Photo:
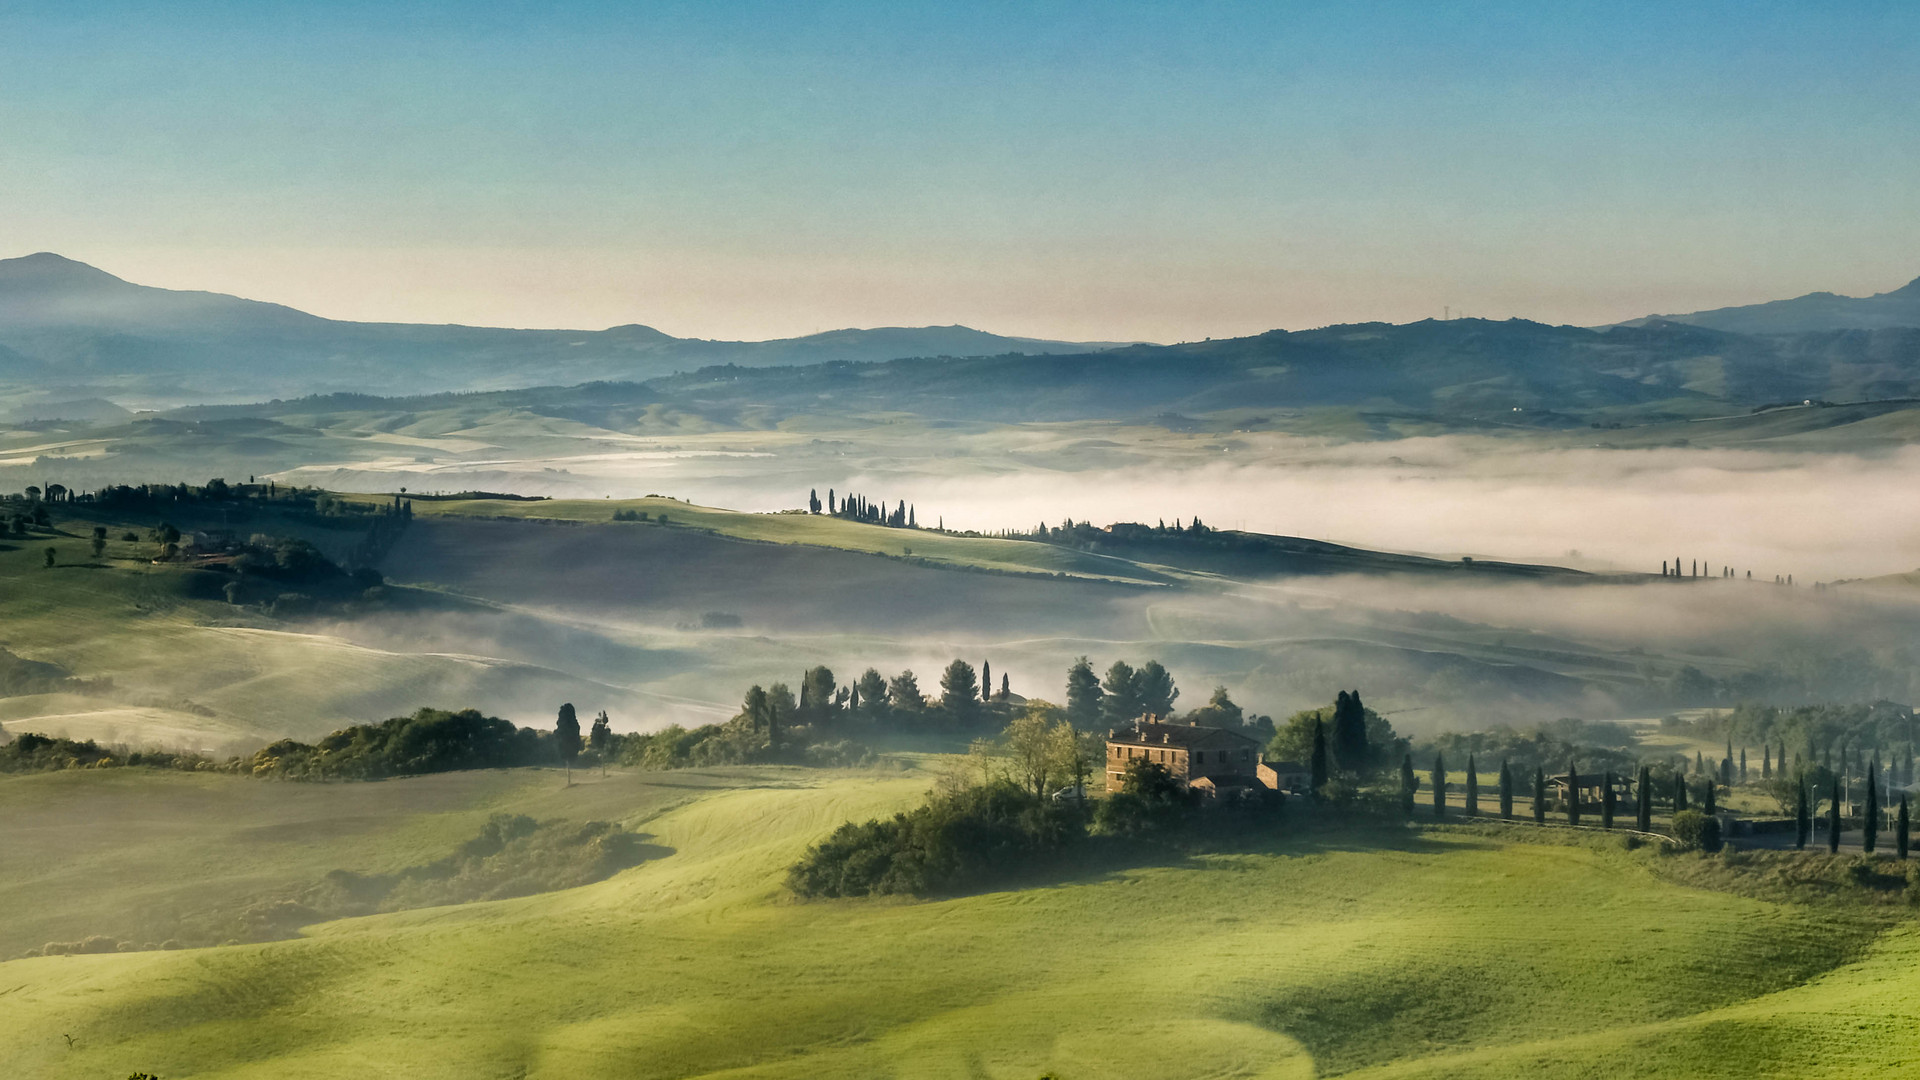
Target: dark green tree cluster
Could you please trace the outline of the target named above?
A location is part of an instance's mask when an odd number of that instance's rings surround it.
[[[306,779],[370,779],[472,769],[555,764],[559,761],[555,740],[547,734],[469,709],[452,712],[424,707],[409,716],[338,730],[312,745],[284,739],[256,752],[243,766],[254,775]]]
[[[891,510],[885,501],[874,502],[863,496],[854,495],[838,496],[830,487],[825,506],[826,513],[832,516],[859,522],[897,528],[918,529],[916,509],[901,500]],[[816,514],[822,511],[817,489],[809,494],[809,511]]]

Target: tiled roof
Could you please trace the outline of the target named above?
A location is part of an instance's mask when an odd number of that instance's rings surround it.
[[[1108,742],[1129,745],[1190,748],[1223,745],[1235,747],[1257,745],[1257,740],[1226,729],[1189,724],[1179,724],[1148,720],[1143,718],[1131,727],[1119,729],[1110,734]]]

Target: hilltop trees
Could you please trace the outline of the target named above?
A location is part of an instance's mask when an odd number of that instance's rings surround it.
[[[1338,693],[1333,706],[1332,727],[1332,750],[1341,770],[1359,773],[1367,770],[1373,762],[1368,739],[1366,714],[1357,690],[1350,693],[1344,690]]]
[[[956,720],[963,722],[971,721],[977,713],[980,705],[979,688],[975,669],[965,661],[955,658],[943,671],[940,682],[942,692],[941,703],[943,709]]]
[[[1139,717],[1143,710],[1139,684],[1135,670],[1123,660],[1116,660],[1108,669],[1102,685],[1102,717],[1108,727],[1116,727],[1130,723]]]
[[[555,732],[555,743],[558,754],[566,770],[569,785],[571,764],[579,754],[581,747],[580,726],[575,708],[571,703],[565,703],[559,709]]]
[[[1149,660],[1137,672],[1134,679],[1134,685],[1140,708],[1143,713],[1164,717],[1171,715],[1174,701],[1180,696],[1171,675],[1158,660]]]
[[[1301,711],[1291,716],[1270,739],[1266,752],[1270,757],[1282,760],[1300,761],[1307,755],[1315,727],[1331,728],[1327,733],[1330,772],[1359,781],[1368,779],[1409,749],[1409,741],[1395,733],[1390,723],[1376,713],[1360,704],[1357,694],[1342,694],[1347,700],[1344,714],[1339,698],[1333,706]],[[1341,754],[1336,726],[1343,721],[1348,725],[1346,737],[1349,747],[1344,758]],[[1360,720],[1360,749],[1355,749],[1352,742],[1355,716]]]
[[[1330,764],[1328,758],[1328,748],[1323,724],[1316,717],[1313,721],[1311,740],[1309,769],[1310,775],[1310,789],[1316,798],[1323,796],[1330,777]]]
[[[1079,729],[1092,730],[1098,727],[1103,714],[1102,705],[1103,692],[1088,656],[1080,656],[1069,669],[1066,688],[1066,713],[1069,720]]]
[[[909,669],[895,676],[888,682],[887,693],[887,701],[892,708],[912,713],[924,710],[927,705],[924,696],[919,688],[915,674]]]

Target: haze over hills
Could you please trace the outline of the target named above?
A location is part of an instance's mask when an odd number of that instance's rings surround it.
[[[232,402],[344,392],[392,397],[617,382],[637,386],[588,396],[627,407],[664,403],[727,423],[748,411],[911,412],[932,418],[1026,420],[1254,409],[1336,407],[1406,410],[1457,422],[1573,426],[1603,420],[1672,420],[1805,399],[1857,401],[1920,396],[1920,284],[1860,301],[1823,294],[1765,305],[1590,329],[1512,319],[1353,324],[1165,346],[1065,342],[1001,336],[960,326],[845,330],[758,343],[676,338],[640,324],[585,331],[343,322],[240,297],[138,286],[82,263],[43,253],[0,262],[0,379],[20,391],[15,419],[110,419],[103,398],[136,405]]]
[[[398,393],[499,388],[603,379],[643,379],[716,364],[755,366],[811,363],[829,360],[870,361],[909,356],[1075,353],[1112,347],[1108,342],[1064,342],[997,335],[959,326],[844,329],[796,338],[754,342],[681,339],[638,324],[599,330],[527,330],[468,326],[346,322],[322,318],[284,306],[214,293],[170,290],[138,285],[77,261],[46,252],[0,261],[0,381],[115,390],[127,395],[178,402],[240,399],[344,390]]]
[[[1849,297],[1822,291],[1790,299],[1656,317],[1741,334],[1791,334],[1839,330],[1869,330],[1920,326],[1920,277],[1900,288],[1866,297]]]

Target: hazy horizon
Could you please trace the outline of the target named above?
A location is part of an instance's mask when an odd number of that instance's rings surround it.
[[[853,326],[964,324],[1004,334],[1076,340],[1191,340],[1340,323],[1460,314],[1587,325],[1827,291],[1860,296],[1900,286],[1916,274],[1920,153],[1905,115],[1920,90],[1912,9],[1889,5],[1819,13],[1787,5],[1722,13],[1639,7],[1554,11],[1493,5],[1461,11],[1397,4],[1327,10],[1228,5],[1177,14],[1148,5],[991,10],[894,10],[858,4],[524,8],[499,2],[458,8],[273,5],[237,12],[25,5],[0,18],[0,137],[16,150],[0,166],[12,249],[54,250],[148,285],[237,293],[339,319],[582,328],[640,322],[677,335],[758,341]]]

